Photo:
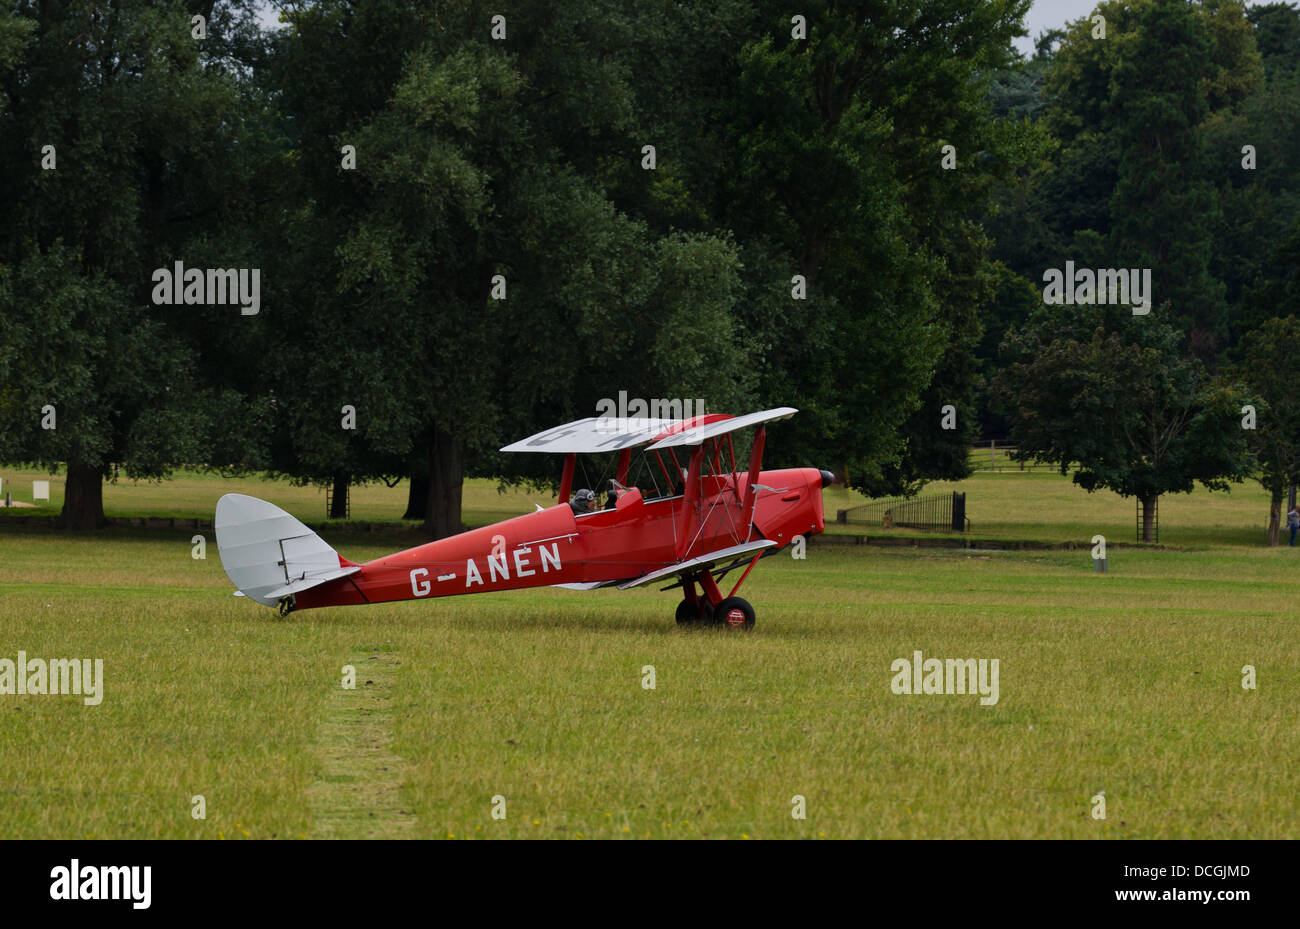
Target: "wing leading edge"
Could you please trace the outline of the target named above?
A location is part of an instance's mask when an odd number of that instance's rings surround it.
[[[761,539],[713,551],[705,554],[652,572],[634,580],[618,585],[618,589],[624,590],[650,583],[680,574],[710,567],[718,562],[735,558],[742,555],[777,546],[777,542],[767,539]]]

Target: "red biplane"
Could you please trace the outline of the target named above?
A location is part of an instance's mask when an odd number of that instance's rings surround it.
[[[761,471],[767,423],[788,418],[798,411],[786,407],[739,416],[707,414],[687,419],[589,418],[551,429],[501,449],[505,452],[545,452],[565,455],[558,504],[361,564],[348,561],[293,516],[264,500],[232,493],[218,500],[214,526],[223,567],[241,595],[286,613],[296,609],[396,601],[545,586],[584,590],[612,586],[624,589],[664,581],[683,592],[676,614],[678,624],[719,624],[734,628],[753,628],[755,609],[736,594],[759,558],[824,529],[821,491],[832,479],[830,472],[809,468]],[[572,494],[577,455],[618,452],[616,473],[602,502],[589,487]],[[757,425],[747,471],[737,471],[731,432]],[[632,451],[642,449],[639,486],[629,480]],[[743,566],[743,572],[725,597],[718,581]]]

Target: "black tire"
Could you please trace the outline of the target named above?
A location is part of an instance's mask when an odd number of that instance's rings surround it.
[[[708,622],[710,614],[706,603],[702,600],[697,601],[697,605],[693,605],[684,599],[679,604],[676,611],[676,621],[678,625],[696,625]]]
[[[713,613],[717,625],[733,629],[752,630],[755,624],[756,615],[753,607],[747,600],[738,597],[724,599],[714,608]]]

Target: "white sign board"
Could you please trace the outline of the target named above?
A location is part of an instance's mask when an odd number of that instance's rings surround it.
[[[49,500],[49,481],[33,481],[33,500]]]

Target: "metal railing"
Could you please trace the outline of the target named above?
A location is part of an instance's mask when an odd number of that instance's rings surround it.
[[[839,524],[855,523],[875,526],[886,529],[901,528],[955,531],[961,532],[970,529],[970,521],[966,516],[966,494],[950,493],[907,498],[890,498],[851,508],[838,510],[836,519]]]
[[[990,440],[969,447],[969,459],[972,469],[978,471],[1030,471],[1055,468],[1052,464],[1035,460],[1025,461],[1017,461],[1012,457],[1017,450],[1017,445]]]

